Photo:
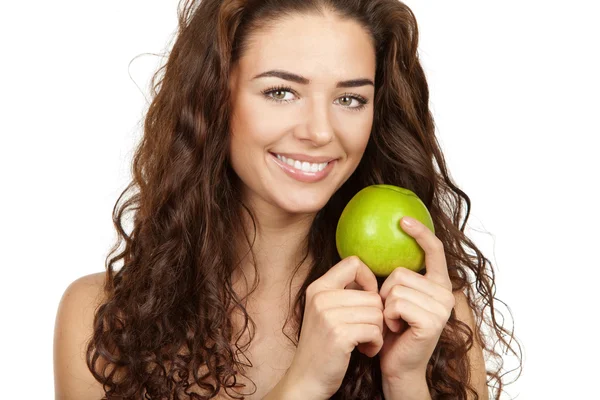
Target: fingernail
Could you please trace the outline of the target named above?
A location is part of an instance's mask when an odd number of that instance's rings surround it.
[[[413,218],[405,216],[406,217],[403,217],[401,222],[402,222],[403,225],[409,228],[416,226],[416,222]]]

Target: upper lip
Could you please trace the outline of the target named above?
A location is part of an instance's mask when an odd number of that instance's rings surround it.
[[[336,159],[336,157],[324,156],[310,156],[302,154],[284,153],[278,153],[272,152],[272,154],[279,155],[299,161],[304,161],[312,163],[320,163],[329,162]]]

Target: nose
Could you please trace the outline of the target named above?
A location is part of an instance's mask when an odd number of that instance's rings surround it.
[[[321,102],[314,101],[308,107],[306,118],[306,122],[298,133],[299,139],[308,141],[312,143],[314,147],[321,147],[331,142],[334,135],[333,128],[329,114],[330,110],[326,101]]]

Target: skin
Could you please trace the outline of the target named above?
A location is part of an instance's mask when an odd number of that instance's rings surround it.
[[[244,202],[256,213],[258,226],[254,250],[261,280],[256,297],[281,295],[294,267],[301,259],[303,241],[317,212],[354,172],[365,150],[372,129],[374,87],[370,85],[350,88],[335,88],[338,81],[366,78],[375,81],[375,51],[371,38],[363,28],[354,21],[343,21],[329,13],[325,18],[312,16],[295,16],[281,20],[270,27],[252,35],[249,48],[232,70],[230,84],[232,96],[231,142],[230,147],[232,167],[243,182]],[[317,183],[303,183],[287,176],[271,159],[270,153],[295,153],[317,156],[325,155],[338,158],[335,166],[327,178]],[[275,77],[252,78],[269,70],[285,70],[309,79],[310,83],[302,84]],[[244,260],[242,270],[250,283],[254,278],[254,272],[249,260]],[[358,94],[367,100],[365,107],[359,110],[351,109],[360,105],[358,100],[347,97],[345,93]],[[261,92],[278,85],[290,86],[292,91],[272,92],[266,95]],[[299,283],[306,271],[307,261],[296,276]],[[254,230],[248,217],[244,222],[250,236]],[[239,254],[244,254],[248,249],[240,244]],[[267,97],[289,101],[277,103]]]
[[[356,22],[343,21],[328,13],[325,17],[296,16],[283,19],[270,28],[254,34],[248,51],[233,68],[230,81],[232,96],[231,153],[232,167],[243,182],[244,202],[256,213],[258,228],[254,250],[261,279],[255,296],[263,305],[280,298],[287,288],[284,282],[289,278],[303,250],[303,240],[316,213],[355,170],[364,152],[372,125],[374,87],[369,85],[352,88],[335,88],[337,81],[366,78],[375,81],[375,53],[370,37]],[[458,319],[475,329],[473,315],[462,292],[451,292],[442,244],[428,229],[418,226],[409,232],[426,251],[428,275],[424,277],[403,268],[396,269],[386,280],[379,293],[383,306],[384,345],[380,350],[385,399],[427,399],[429,395],[423,379],[425,366],[453,305]],[[103,301],[104,272],[78,278],[65,290],[57,311],[54,336],[55,396],[60,400],[101,398],[103,394],[102,386],[92,378],[85,362],[85,345],[92,331],[94,311]],[[287,177],[269,158],[269,151],[338,157],[337,165],[326,179],[317,183],[302,183]],[[477,342],[467,354],[472,363],[472,382],[477,388],[481,399],[487,399],[485,368],[481,346]],[[272,77],[252,79],[256,75],[273,69],[284,70],[309,78],[311,83],[305,85]],[[290,101],[286,103],[271,102],[262,91],[279,84],[290,86],[294,92],[272,92],[269,96]],[[282,380],[264,399],[280,399],[292,392],[286,386],[289,382]],[[360,111],[349,109],[360,104],[344,96],[346,92],[358,94],[368,101]],[[246,259],[241,269],[250,283],[254,278],[253,267]],[[296,276],[297,283],[304,280],[310,258]],[[248,218],[242,221],[247,232],[252,232],[252,224]],[[242,254],[247,249],[240,245],[238,251]],[[398,364],[395,360],[411,361]],[[350,284],[347,289],[357,288]]]
[[[341,20],[329,13],[325,17],[300,15],[285,18],[252,36],[248,50],[233,69],[231,77],[232,109],[230,154],[232,166],[243,183],[243,201],[257,214],[257,235],[254,249],[261,281],[254,298],[267,303],[280,297],[288,287],[282,283],[289,279],[303,248],[302,238],[306,236],[315,215],[355,170],[365,150],[372,128],[374,87],[369,85],[348,89],[335,87],[337,81],[367,78],[374,82],[376,64],[373,43],[367,32],[357,22]],[[428,399],[429,395],[425,379],[426,366],[453,308],[460,303],[460,314],[472,326],[471,312],[465,304],[463,293],[453,293],[447,269],[443,244],[432,232],[419,224],[411,228],[402,226],[425,249],[428,272],[425,277],[399,266],[384,282],[380,294],[384,307],[384,343],[380,353],[385,399],[403,398]],[[316,183],[303,183],[286,176],[271,159],[270,152],[331,156],[339,159],[328,177]],[[475,347],[470,356],[474,361],[474,381],[482,398],[487,398],[485,384],[485,369],[481,367],[481,349]],[[310,83],[289,82],[278,77],[254,78],[269,70],[283,70],[308,78]],[[346,96],[346,91],[358,94],[368,101],[364,108],[355,110],[361,103]],[[244,276],[254,279],[253,269],[248,259],[241,267]],[[291,91],[264,92],[282,84],[290,87]],[[252,222],[248,218],[244,222],[246,231],[252,232]],[[301,269],[296,282],[304,280],[306,269]],[[269,100],[271,96],[289,101],[279,103]]]

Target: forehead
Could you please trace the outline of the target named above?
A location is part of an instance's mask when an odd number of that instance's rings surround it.
[[[290,71],[305,76],[315,83],[322,82],[327,83],[334,78],[339,80],[360,77],[375,77],[375,52],[372,40],[368,32],[354,20],[344,20],[330,14],[325,16],[309,15],[294,15],[277,20],[268,27],[253,33],[249,39],[247,50],[239,61],[240,74],[248,79],[261,72],[275,68]]]

